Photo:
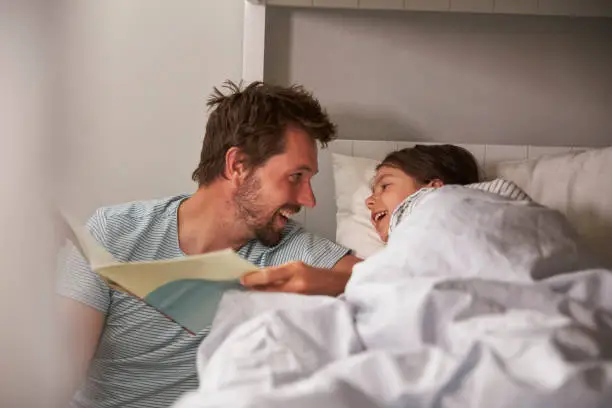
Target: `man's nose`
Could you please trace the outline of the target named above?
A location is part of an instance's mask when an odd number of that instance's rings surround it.
[[[315,207],[316,203],[316,199],[310,183],[306,183],[302,189],[300,190],[300,194],[298,198],[299,204],[306,207],[311,208]]]

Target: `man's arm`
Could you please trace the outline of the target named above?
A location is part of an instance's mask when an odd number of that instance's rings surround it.
[[[349,249],[330,240],[308,232],[300,226],[292,231],[267,259],[271,266],[245,275],[241,280],[243,285],[256,290],[307,294],[336,296],[344,292],[345,287],[351,275],[353,266],[362,260],[349,253]]]
[[[56,291],[57,295],[57,304],[58,322],[60,326],[61,343],[66,361],[66,376],[65,387],[58,393],[64,406],[69,406],[75,393],[86,378],[90,363],[96,352],[105,324],[106,314],[109,309],[111,301],[111,290],[105,282],[93,271],[72,242],[68,242],[65,248],[58,248],[59,271]],[[99,209],[87,222],[87,228],[98,240],[102,235],[102,229],[105,225],[103,212]],[[62,218],[57,218],[56,230],[58,235],[58,239],[63,245],[66,239],[70,234]]]
[[[298,293],[303,294],[336,296],[344,292],[347,283],[351,275],[353,266],[362,260],[353,255],[347,254],[330,269],[312,267],[302,262],[292,262],[280,266],[264,268],[247,274],[242,277],[241,282],[244,286],[257,290],[264,291]]]
[[[345,274],[350,277],[354,265],[362,261],[363,260],[351,254],[347,254],[336,263],[331,269],[332,271]]]
[[[61,332],[64,337],[61,340],[66,349],[65,354],[68,358],[68,380],[62,394],[62,400],[66,403],[61,406],[68,406],[74,394],[86,376],[89,365],[96,351],[104,325],[105,317],[103,313],[91,307],[77,301],[61,296],[59,296],[59,311],[61,320],[62,328]]]

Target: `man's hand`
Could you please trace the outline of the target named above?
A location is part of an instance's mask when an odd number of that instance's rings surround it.
[[[342,293],[350,277],[350,273],[335,272],[327,269],[317,268],[307,265],[302,262],[292,262],[280,266],[264,268],[257,271],[245,274],[241,279],[241,283],[245,286],[255,290],[274,292],[284,292],[315,295],[323,295],[336,296]]]

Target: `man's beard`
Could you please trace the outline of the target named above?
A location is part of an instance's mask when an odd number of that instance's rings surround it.
[[[245,179],[244,183],[239,186],[234,196],[234,201],[236,205],[237,217],[242,220],[253,233],[256,239],[265,245],[270,247],[279,243],[282,237],[283,228],[279,228],[275,226],[275,222],[281,210],[285,210],[294,213],[299,213],[301,206],[293,204],[286,204],[273,211],[271,215],[265,216],[269,211],[264,204],[264,198],[261,193],[261,184],[260,179],[252,174]]]

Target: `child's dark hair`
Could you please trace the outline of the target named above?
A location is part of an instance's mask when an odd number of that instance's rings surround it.
[[[417,145],[390,153],[385,158],[377,167],[390,166],[400,169],[408,175],[415,178],[419,183],[426,184],[436,179],[440,180],[445,184],[455,184],[464,185],[479,182],[479,166],[471,153],[462,147],[448,144],[443,145]]]

